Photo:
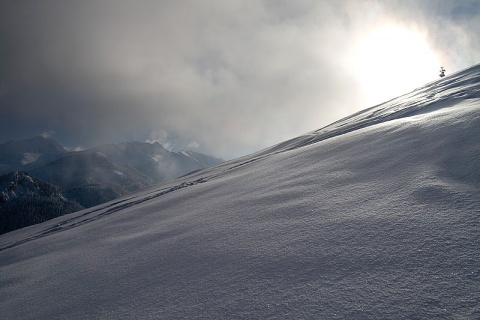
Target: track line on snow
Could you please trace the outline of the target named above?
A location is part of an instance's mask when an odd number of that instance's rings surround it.
[[[196,180],[188,182],[184,182],[169,188],[163,189],[163,191],[157,192],[151,192],[149,196],[143,197],[137,200],[131,200],[141,196],[131,197],[127,199],[114,202],[109,205],[90,211],[78,216],[61,222],[38,233],[32,236],[0,247],[0,251],[8,249],[28,242],[43,238],[56,233],[66,231],[93,221],[95,221],[119,211],[159,197],[172,192],[202,183],[209,181],[203,177]]]

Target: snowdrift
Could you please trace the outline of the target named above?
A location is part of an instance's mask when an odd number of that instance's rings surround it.
[[[118,200],[0,236],[0,309],[5,319],[307,319],[475,319],[480,317],[480,153],[480,66],[474,66],[385,103],[363,111],[323,128],[248,156],[221,164]]]

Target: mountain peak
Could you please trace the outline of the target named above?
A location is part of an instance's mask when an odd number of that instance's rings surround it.
[[[20,168],[27,165],[40,164],[59,157],[68,152],[57,142],[51,138],[40,136],[37,136],[19,141],[11,140],[0,145],[0,168],[1,172],[6,172]]]
[[[4,143],[0,145],[0,150],[12,151],[23,152],[29,152],[52,153],[65,153],[67,152],[64,147],[60,145],[57,141],[52,138],[39,135],[31,138],[15,141],[17,140],[11,140]]]

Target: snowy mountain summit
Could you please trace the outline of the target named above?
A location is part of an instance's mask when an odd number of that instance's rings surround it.
[[[480,130],[480,64],[428,84],[414,91],[336,122],[326,127],[253,154],[187,175],[181,178],[105,204],[0,236],[0,310],[6,319],[431,319],[480,319]]]

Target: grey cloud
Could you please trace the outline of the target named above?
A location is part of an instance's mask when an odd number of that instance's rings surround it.
[[[47,1],[0,1],[0,41],[8,45],[0,47],[0,140],[19,138],[48,131],[57,132],[54,138],[73,147],[80,145],[85,147],[124,140],[151,140],[156,134],[165,132],[165,143],[180,148],[197,145],[199,150],[227,158],[239,156],[318,128],[351,113],[361,106],[361,95],[354,78],[346,66],[348,44],[352,37],[361,34],[366,23],[364,8],[375,9],[377,14],[417,23],[431,32],[431,38],[457,66],[478,59],[477,36],[464,32],[469,27],[478,25],[478,14],[469,14],[476,1],[461,2],[466,9],[450,3],[447,9],[432,2],[412,1],[407,5],[392,1],[128,1]],[[441,26],[435,19],[440,16],[449,21],[447,37],[463,48],[471,48],[471,56],[466,58],[442,42]],[[462,41],[458,34],[466,34]]]

